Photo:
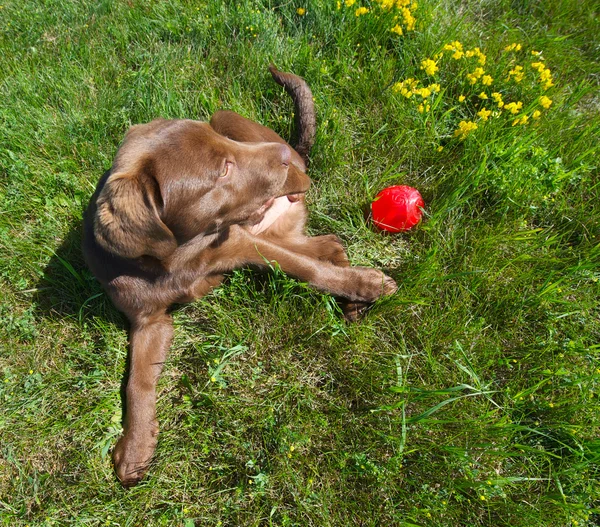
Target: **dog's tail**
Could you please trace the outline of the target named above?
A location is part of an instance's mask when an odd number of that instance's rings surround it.
[[[316,117],[312,93],[306,81],[295,74],[280,72],[273,65],[269,65],[269,69],[274,80],[279,84],[283,86],[294,102],[295,110],[296,136],[296,144],[295,149],[308,166],[309,162],[309,154],[314,142],[316,130]]]

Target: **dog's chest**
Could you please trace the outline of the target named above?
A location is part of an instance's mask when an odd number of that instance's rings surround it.
[[[302,206],[301,201],[291,202],[286,195],[281,197],[276,198],[272,206],[267,211],[262,221],[259,223],[250,227],[249,230],[252,234],[256,235],[268,229],[279,219],[283,216],[288,214],[296,208]]]

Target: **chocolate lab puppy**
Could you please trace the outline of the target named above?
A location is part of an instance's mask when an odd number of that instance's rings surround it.
[[[395,291],[395,282],[377,269],[350,266],[343,248],[335,235],[308,237],[304,231],[307,214],[303,198],[310,182],[305,172],[315,132],[315,115],[311,91],[302,78],[271,69],[272,76],[292,95],[296,108],[298,144],[296,150],[270,129],[228,111],[217,112],[208,123],[191,120],[157,120],[133,127],[128,131],[111,168],[101,179],[85,214],[83,248],[87,263],[114,303],[130,320],[130,366],[126,392],[126,416],[123,434],[113,452],[116,473],[122,484],[128,486],[136,484],[146,472],[157,442],[158,427],[155,411],[155,387],[172,340],[173,330],[169,306],[199,298],[221,283],[224,273],[248,265],[264,267],[275,261],[287,273],[318,289],[347,300],[343,307],[347,318],[354,319],[361,307]]]

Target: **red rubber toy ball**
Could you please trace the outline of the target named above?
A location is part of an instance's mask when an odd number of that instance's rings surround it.
[[[401,185],[384,188],[376,197],[371,205],[373,220],[374,224],[380,229],[394,233],[408,230],[416,225],[420,222],[422,215],[422,209],[425,204],[418,190],[409,186]]]

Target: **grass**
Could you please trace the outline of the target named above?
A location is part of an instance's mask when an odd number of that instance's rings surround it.
[[[577,1],[419,2],[416,29],[400,37],[390,32],[391,18],[374,5],[371,13],[356,18],[355,7],[336,9],[335,2],[83,2],[6,2],[0,7],[0,248],[0,525],[204,525],[600,526],[600,309],[600,230],[598,52],[600,48],[597,4]],[[314,92],[319,126],[311,163],[310,232],[340,234],[354,264],[382,267],[399,281],[399,293],[377,304],[360,324],[344,324],[333,301],[276,271],[263,277],[242,269],[211,295],[175,311],[176,338],[158,390],[160,441],[150,474],[136,489],[124,490],[115,479],[109,455],[121,429],[121,390],[127,350],[126,324],[84,265],[79,249],[82,211],[129,125],[158,117],[207,119],[217,108],[230,108],[290,136],[292,103],[265,70],[269,62],[306,77]],[[516,126],[503,116],[483,122],[475,115],[482,103],[465,78],[464,62],[444,57],[435,78],[441,87],[427,114],[392,88],[410,76],[428,82],[420,64],[454,39],[488,53],[487,69],[508,99],[521,97],[530,116],[541,93],[532,79],[517,85],[503,80],[503,47],[522,42],[524,54],[540,49],[556,84],[547,93],[554,102],[538,121]],[[402,183],[419,187],[427,204],[425,221],[411,233],[386,236],[372,230],[363,209],[383,186]],[[459,121],[473,119],[480,127],[463,141],[452,136]]]

